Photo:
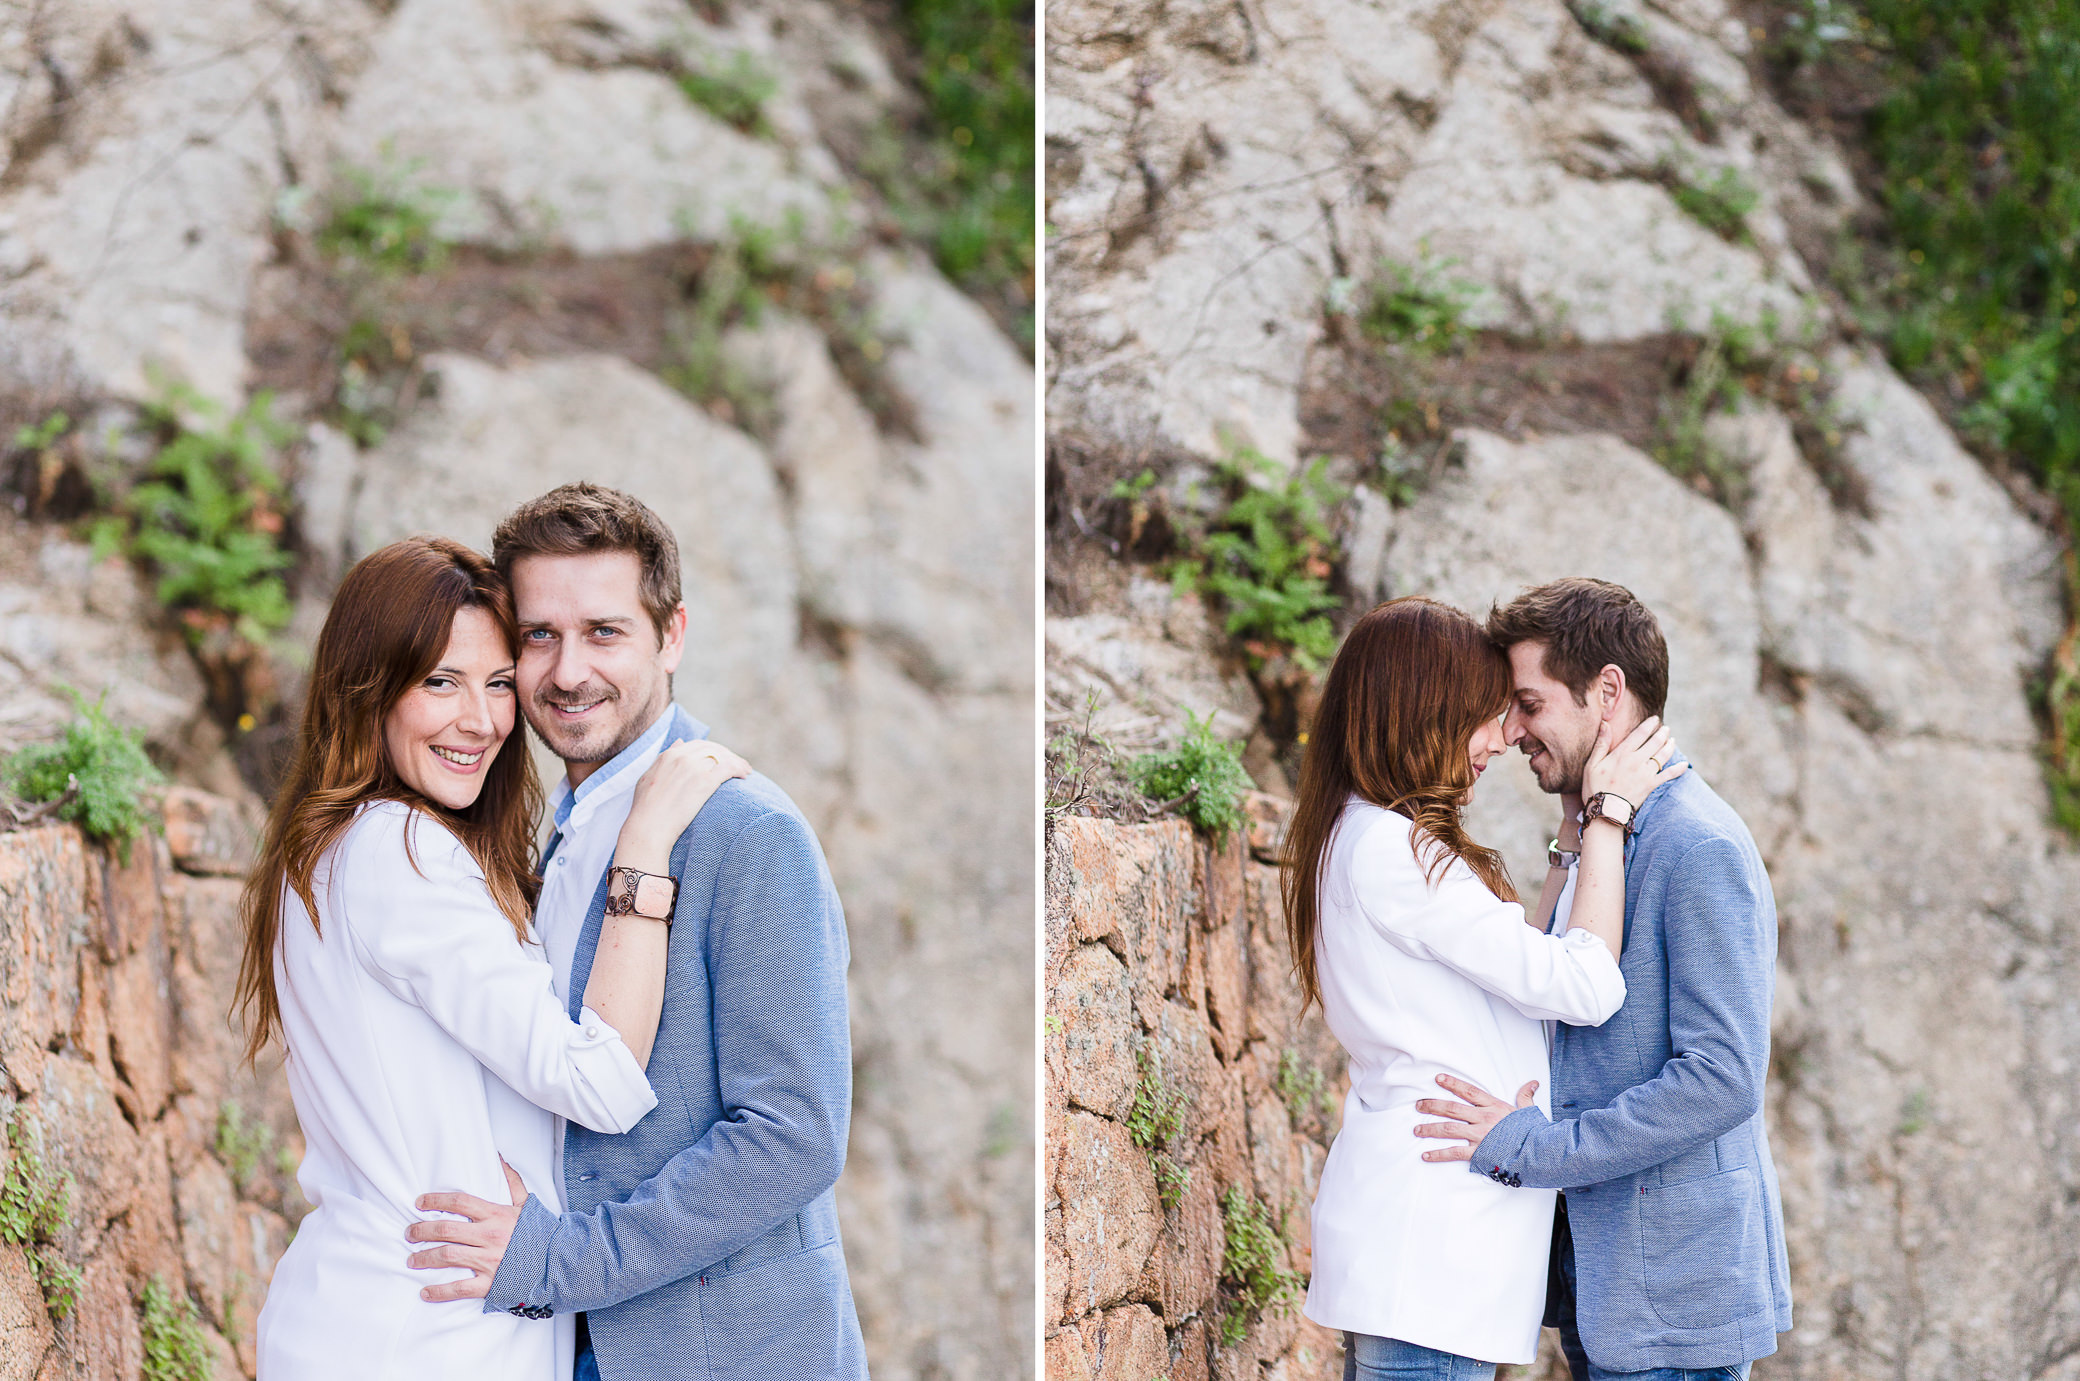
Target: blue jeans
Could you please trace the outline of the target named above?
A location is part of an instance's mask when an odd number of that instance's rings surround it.
[[[1495,1365],[1395,1339],[1345,1332],[1344,1381],[1492,1381]]]
[[[1736,1366],[1703,1369],[1661,1368],[1632,1372],[1613,1372],[1598,1366],[1588,1358],[1579,1337],[1575,1308],[1576,1273],[1574,1251],[1562,1196],[1557,1209],[1553,1237],[1551,1269],[1555,1278],[1549,1287],[1564,1355],[1574,1381],[1747,1381],[1752,1363],[1744,1362]]]
[[[574,1372],[574,1381],[601,1381],[600,1375],[594,1353],[588,1341],[577,1354]]]

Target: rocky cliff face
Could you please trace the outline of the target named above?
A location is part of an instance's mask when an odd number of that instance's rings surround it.
[[[8,430],[60,406],[88,422],[65,444],[80,466],[120,485],[137,462],[135,407],[176,379],[225,404],[266,386],[299,433],[288,453],[302,563],[289,647],[313,637],[338,574],[377,544],[420,530],[484,544],[502,511],[551,485],[582,476],[635,491],[679,533],[692,623],[677,697],[798,799],[818,831],[847,907],[854,958],[855,1119],[841,1202],[857,1300],[877,1376],[980,1378],[1031,1374],[1031,955],[1030,566],[1033,370],[1001,326],[902,239],[857,171],[915,109],[885,37],[861,10],[817,1],[699,6],[670,0],[410,0],[209,4],[28,4],[0,18],[8,163],[0,180],[0,389]],[[227,748],[264,780],[267,717],[250,738],[208,702],[209,687],[135,575],[50,524],[7,519],[0,553],[0,747],[45,735],[70,712],[58,686],[99,692],[190,779],[240,790]],[[325,226],[371,188],[430,224],[447,251],[387,270],[325,247]],[[293,703],[294,656],[273,669]]]
[[[1697,770],[1749,820],[1772,872],[1782,926],[1769,1117],[1783,1182],[1798,1324],[1755,1374],[1780,1377],[2080,1375],[2070,1071],[2080,1050],[2071,992],[2080,855],[2050,823],[2029,689],[2063,625],[2058,543],[2027,515],[2037,502],[1965,454],[1935,411],[1814,297],[1805,251],[1836,232],[1857,204],[1839,152],[1783,114],[1752,74],[1752,35],[1738,9],[1708,0],[1567,8],[1553,0],[1345,5],[1308,0],[1214,10],[1065,0],[1050,9],[1050,416],[1054,445],[1048,694],[1056,723],[1091,715],[1096,731],[1128,745],[1170,732],[1183,708],[1219,713],[1228,734],[1265,736],[1264,700],[1209,616],[1133,566],[1135,536],[1105,486],[1150,464],[1175,512],[1212,457],[1245,442],[1286,463],[1322,448],[1356,487],[1339,511],[1346,606],[1424,592],[1478,613],[1527,584],[1578,573],[1625,583],[1659,613],[1672,653],[1670,718]],[[1702,423],[1712,471],[1678,475],[1649,456],[1662,358],[1742,329],[1797,341],[1801,363],[1745,367],[1826,380],[1823,404],[1763,382]],[[1342,305],[1387,261],[1471,283],[1471,343],[1447,365],[1412,349],[1357,345]],[[1519,767],[1485,778],[1470,820],[1524,878],[1537,876],[1554,809]],[[1698,214],[1697,185],[1747,188],[1754,202],[1730,229]],[[1265,784],[1290,760],[1290,737],[1252,760]]]
[[[254,1325],[273,1267],[303,1206],[290,1172],[302,1147],[278,1062],[243,1068],[243,1035],[229,1018],[242,937],[236,908],[251,824],[230,800],[178,789],[169,800],[167,837],[139,842],[127,863],[85,843],[74,827],[50,825],[0,836],[0,1108],[14,1134],[6,1157],[9,1188],[23,1185],[33,1166],[70,1182],[69,1214],[45,1252],[79,1275],[73,1308],[55,1327],[24,1246],[0,1243],[0,1375],[12,1381],[138,1377],[145,1359],[138,1298],[153,1279],[201,1304],[201,1335],[219,1378],[255,1375]]]
[[[1049,833],[1047,873],[1045,1045],[1047,1129],[1044,1196],[1046,1373],[1051,1378],[1200,1381],[1272,1375],[1325,1379],[1341,1375],[1341,1349],[1333,1337],[1297,1315],[1297,1292],[1269,1303],[1247,1297],[1247,1264],[1304,1277],[1308,1259],[1308,1208],[1341,1110],[1343,1057],[1317,1012],[1301,1017],[1283,941],[1276,869],[1253,857],[1241,837],[1212,848],[1179,821],[1135,826],[1068,816]],[[1261,1259],[1236,1244],[1254,1215],[1268,1229]],[[1257,831],[1267,845],[1275,825]]]

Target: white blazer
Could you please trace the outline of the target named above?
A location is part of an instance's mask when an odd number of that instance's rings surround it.
[[[1522,905],[1500,900],[1458,859],[1430,886],[1414,851],[1409,818],[1352,798],[1332,837],[1321,882],[1315,956],[1327,1023],[1348,1054],[1351,1085],[1342,1125],[1326,1162],[1312,1212],[1313,1277],[1303,1313],[1326,1328],[1389,1337],[1493,1363],[1534,1361],[1544,1301],[1555,1191],[1502,1186],[1470,1173],[1463,1162],[1424,1163],[1422,1152],[1457,1144],[1414,1137],[1417,1099],[1448,1096],[1433,1079],[1451,1073],[1511,1101],[1524,1081],[1540,1080],[1537,1103],[1545,1109],[1549,1076],[1544,1019],[1598,1025],[1619,1010],[1626,992],[1617,963],[1603,943],[1584,930],[1546,936],[1527,925]]]
[[[459,1269],[416,1271],[407,1267],[409,1223],[431,1216],[413,1207],[417,1195],[456,1189],[499,1203],[508,1202],[501,1155],[552,1213],[563,1209],[553,1162],[554,1112],[604,1132],[624,1132],[657,1103],[642,1070],[616,1032],[588,1009],[573,1023],[552,990],[550,969],[537,943],[522,944],[489,895],[482,871],[460,841],[435,819],[395,801],[367,805],[316,871],[319,928],[286,887],[275,969],[291,1093],[307,1145],[297,1182],[313,1207],[277,1267],[256,1330],[262,1381],[378,1381],[439,1377],[447,1381],[553,1381],[571,1374],[572,1322],[483,1313],[481,1300],[423,1303],[419,1288],[467,1276]]]

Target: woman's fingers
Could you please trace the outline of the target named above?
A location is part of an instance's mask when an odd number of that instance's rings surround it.
[[[1646,744],[1661,727],[1662,723],[1660,717],[1650,715],[1643,719],[1627,736],[1622,746],[1627,749],[1636,749]]]
[[[1532,1080],[1523,1085],[1518,1094],[1515,1103],[1516,1108],[1522,1108],[1532,1106],[1535,1094],[1539,1086],[1539,1081]]]
[[[524,1206],[528,1193],[520,1176],[501,1156],[501,1162],[511,1197],[510,1201],[515,1207]]]

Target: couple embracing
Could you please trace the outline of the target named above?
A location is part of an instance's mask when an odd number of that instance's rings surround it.
[[[1314,1202],[1308,1318],[1344,1333],[1346,1381],[1487,1381],[1498,1362],[1532,1362],[1541,1322],[1557,1327],[1574,1381],[1742,1381],[1792,1321],[1779,1194],[1763,1121],[1777,929],[1771,887],[1749,831],[1678,753],[1660,719],[1668,684],[1667,648],[1652,613],[1616,584],[1572,578],[1527,591],[1480,624],[1461,611],[1419,597],[1392,601],[1364,615],[1337,654],[1314,725],[1287,847],[1284,906],[1299,978],[1348,1054],[1352,1090]],[[1478,777],[1511,744],[1522,749],[1541,789],[1560,797],[1561,819],[1535,909],[1520,905],[1498,854],[1468,837],[1460,818]]]
[[[318,640],[296,748],[245,895],[246,942],[240,985],[254,1052],[279,1038],[307,1150],[297,1180],[313,1207],[276,1268],[256,1339],[262,1381],[428,1377],[518,1381],[867,1376],[833,1203],[851,1108],[844,919],[817,841],[793,804],[672,701],[672,677],[686,649],[677,542],[655,513],[628,494],[580,482],[522,505],[498,527],[490,558],[447,538],[409,538],[372,553],[345,576]],[[554,828],[536,860],[543,796],[516,728],[522,715],[567,768],[547,800]]]

